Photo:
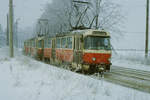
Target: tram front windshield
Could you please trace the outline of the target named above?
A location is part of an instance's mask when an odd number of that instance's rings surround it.
[[[102,50],[100,49],[105,50],[110,50],[111,48],[110,42],[110,38],[108,37],[93,36],[92,36],[88,36],[84,38],[84,49],[91,50]]]

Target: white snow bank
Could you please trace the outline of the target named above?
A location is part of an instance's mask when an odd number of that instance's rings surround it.
[[[113,52],[112,62],[113,66],[116,66],[129,68],[142,70],[146,71],[150,71],[150,53],[149,56],[146,60],[145,58],[144,51],[135,51],[137,52],[133,51],[132,52],[130,51],[131,52],[127,51],[125,52],[117,52],[117,54],[114,54]]]
[[[10,59],[7,55],[8,48],[7,48],[0,49],[1,52],[0,57],[0,100],[149,100],[150,98],[150,94],[141,92],[131,89],[123,87],[106,82],[102,80],[96,80],[86,76],[77,74],[69,71],[65,70],[49,65],[36,61],[28,57],[23,56],[19,51],[15,50],[17,55],[12,59]]]

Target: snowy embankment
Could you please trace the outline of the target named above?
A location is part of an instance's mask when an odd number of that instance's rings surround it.
[[[16,54],[15,58],[11,59],[8,56],[8,48],[0,48],[0,100],[150,100],[150,94],[141,92],[131,89],[123,87],[106,82],[102,80],[96,80],[86,76],[77,74],[69,71],[65,70],[49,65],[43,63],[22,55],[20,51],[16,50],[15,49]]]
[[[146,60],[145,58],[144,51],[126,51],[124,52],[120,51],[122,52],[113,53],[112,62],[113,66],[116,67],[114,66],[129,68],[142,70],[146,71],[150,71],[150,53],[149,56]]]

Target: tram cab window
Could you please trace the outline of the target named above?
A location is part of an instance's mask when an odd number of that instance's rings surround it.
[[[84,42],[84,47],[85,49],[94,50],[100,50],[101,49],[106,50],[110,50],[111,48],[110,42],[110,38],[108,37],[101,37],[91,36],[87,36],[89,37],[85,37]]]
[[[67,48],[66,38],[62,38],[61,44],[62,42],[62,48]]]
[[[57,38],[56,41],[56,48],[60,48],[61,47],[60,42],[60,38]]]
[[[67,40],[68,44],[67,42],[68,45],[68,48],[71,49],[72,49],[72,37],[68,37]]]

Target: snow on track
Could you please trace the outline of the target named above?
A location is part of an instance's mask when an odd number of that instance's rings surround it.
[[[16,50],[15,51],[17,55],[15,55],[15,58],[11,59],[8,56],[8,48],[0,48],[0,100],[149,100],[150,98],[150,94],[141,92],[131,89],[119,86],[106,82],[102,80],[96,80],[86,76],[77,74],[66,70],[49,65],[36,61],[33,59],[22,55],[20,51]]]

